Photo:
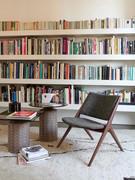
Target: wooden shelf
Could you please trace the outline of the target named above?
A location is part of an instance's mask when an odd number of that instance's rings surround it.
[[[118,112],[135,112],[135,105],[118,105],[117,113]],[[79,109],[81,105],[79,104],[69,104],[69,105],[61,107],[57,107],[54,109],[61,110],[66,110],[66,111],[70,110],[74,110],[75,111]],[[28,104],[30,103],[21,103],[21,107],[24,107],[25,109],[25,107],[34,109],[36,107],[32,107]],[[9,108],[8,107],[8,102],[1,102],[0,104],[0,108],[5,107]]]

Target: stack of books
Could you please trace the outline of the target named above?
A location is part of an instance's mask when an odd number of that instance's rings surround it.
[[[29,110],[20,110],[22,111],[14,112],[8,115],[8,118],[11,119],[15,119],[26,120],[30,120],[37,116],[37,112]]]
[[[23,165],[34,162],[42,160],[45,160],[50,158],[48,151],[49,150],[47,150],[43,147],[40,145],[36,145],[27,147],[21,149],[17,156],[17,164],[22,165]]]

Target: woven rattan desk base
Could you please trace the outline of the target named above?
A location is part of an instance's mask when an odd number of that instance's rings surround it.
[[[53,141],[57,140],[58,129],[57,126],[57,110],[56,110],[52,108],[47,108],[47,110],[46,108],[40,117],[40,140],[45,141]]]
[[[30,122],[26,121],[10,121],[8,129],[8,150],[13,153],[18,153],[21,148],[24,147],[29,146],[30,142],[30,128],[29,130],[30,126]]]

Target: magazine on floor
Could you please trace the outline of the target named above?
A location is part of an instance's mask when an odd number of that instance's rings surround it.
[[[40,145],[35,145],[33,146],[25,147],[20,150],[20,153],[24,156],[26,160],[31,161],[37,160],[40,159],[49,157],[49,153],[47,149],[46,149]]]
[[[41,157],[37,159],[33,160],[28,160],[20,153],[18,153],[17,156],[17,164],[20,165],[25,165],[37,162],[44,160],[47,160],[51,158],[50,156],[46,157]]]

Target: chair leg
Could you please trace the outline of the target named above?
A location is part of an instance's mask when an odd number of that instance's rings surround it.
[[[95,140],[94,139],[89,130],[88,129],[84,129],[87,134],[88,134],[91,139],[91,140]]]
[[[98,144],[97,144],[93,154],[88,164],[88,166],[91,166],[92,163],[101,145],[108,131],[104,131],[101,136],[98,142]]]
[[[63,136],[59,142],[57,146],[57,148],[60,147],[60,146],[70,131],[72,127],[73,126],[69,126]]]
[[[115,133],[112,127],[110,130],[111,131],[109,131],[116,143],[122,152],[123,151],[124,151]]]

